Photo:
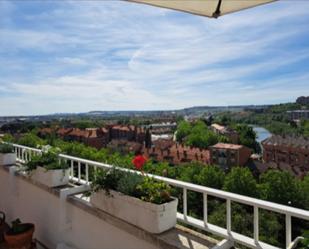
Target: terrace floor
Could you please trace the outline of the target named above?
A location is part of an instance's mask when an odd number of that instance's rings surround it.
[[[158,235],[149,233],[118,218],[95,208],[90,205],[88,198],[78,193],[67,195],[64,203],[61,192],[66,191],[72,191],[72,186],[51,189],[17,172],[10,172],[10,167],[0,167],[0,201],[0,209],[6,212],[10,221],[15,217],[20,217],[25,221],[35,223],[36,227],[35,238],[41,241],[49,247],[47,247],[38,242],[36,249],[56,249],[58,243],[63,241],[77,249],[131,248],[146,248],[179,249],[203,249],[214,248],[218,245],[219,241],[187,228],[179,225],[168,231]],[[5,245],[1,244],[0,249],[6,249]],[[120,241],[109,241],[114,239],[117,240],[118,236]],[[65,237],[61,233],[65,233]]]

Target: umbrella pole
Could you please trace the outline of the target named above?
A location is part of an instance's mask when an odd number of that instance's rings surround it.
[[[218,4],[216,9],[212,16],[215,18],[218,18],[221,14],[221,9],[220,11],[221,8],[222,0],[218,0]]]

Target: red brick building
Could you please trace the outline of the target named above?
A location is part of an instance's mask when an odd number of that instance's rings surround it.
[[[103,128],[90,128],[86,129],[70,128],[62,128],[57,131],[57,135],[63,139],[69,141],[74,141],[81,142],[89,146],[99,149],[104,147],[108,144],[109,140],[109,133],[107,129]]]
[[[182,163],[191,162],[195,162],[193,161],[200,162],[206,164],[210,164],[209,156],[209,152],[208,150],[191,147],[179,144],[169,140],[160,139],[154,142],[152,148],[143,148],[143,154],[147,157],[151,158],[156,161],[165,161],[173,165],[177,165]]]
[[[122,139],[113,139],[108,143],[106,147],[112,151],[122,153],[120,154],[134,153],[141,150],[143,146],[142,144],[137,142],[124,140]]]
[[[263,152],[263,158],[264,162],[268,164],[272,164],[272,167],[277,169],[286,170],[299,177],[303,177],[307,173],[309,172],[309,139],[301,137],[294,137],[286,136],[288,137],[277,136],[273,136],[263,141],[262,140]]]
[[[38,135],[41,137],[45,138],[50,135],[54,133],[54,129],[50,128],[43,128],[39,130]]]
[[[71,132],[73,129],[74,128],[60,128],[56,131],[56,135],[63,139],[65,138],[67,134]]]
[[[221,143],[217,143],[217,144],[209,147],[210,151],[210,158],[211,164],[219,165],[225,169],[229,169],[230,167],[237,166],[244,166],[248,161],[249,160],[252,153],[251,149],[247,147],[242,145],[230,144]]]
[[[89,128],[85,129],[73,128],[60,128],[56,131],[52,129],[48,128],[44,128],[39,131],[38,135],[46,138],[46,135],[55,133],[59,137],[64,140],[69,141],[75,141],[85,143],[85,144],[99,149],[107,146],[108,143],[115,140],[121,140],[121,144],[126,141],[138,143],[142,146],[145,142],[146,134],[145,130],[142,128],[134,126],[111,125],[101,128]],[[127,147],[130,148],[130,146]]]
[[[135,126],[132,125],[128,126],[119,125],[109,126],[110,138],[110,140],[121,140],[134,141],[140,143],[144,143],[145,139],[145,130],[142,128]]]

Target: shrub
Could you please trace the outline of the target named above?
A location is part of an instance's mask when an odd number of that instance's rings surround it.
[[[8,144],[0,144],[0,153],[6,154],[9,153],[14,153],[14,147],[12,145]]]
[[[40,155],[36,155],[32,157],[30,161],[26,163],[25,167],[26,171],[30,171],[28,172],[35,170],[38,166],[43,167],[47,170],[53,170],[62,169],[64,170],[70,167],[66,164],[65,163],[59,162],[58,154],[57,154],[53,152],[45,152]]]
[[[143,182],[143,178],[141,175],[129,173],[124,173],[124,177],[120,178],[118,182],[117,191],[127,195],[133,196],[135,195],[137,186],[141,184]]]
[[[166,183],[157,181],[153,178],[145,177],[142,183],[136,186],[137,193],[137,197],[144,201],[153,203],[157,204],[161,204],[167,202],[171,200],[170,193],[170,188]]]
[[[110,194],[110,190],[118,191],[124,194],[138,198],[144,201],[159,204],[165,203],[171,201],[170,194],[170,187],[165,183],[154,179],[149,177],[145,177],[133,173],[121,171],[115,168],[108,170],[101,170],[96,173],[96,176],[91,186],[92,192],[96,192],[100,190],[105,190],[107,194]]]
[[[31,133],[28,133],[24,135],[24,136],[19,139],[17,143],[22,145],[31,147],[35,148],[40,145],[43,145],[44,143],[44,141],[35,135]]]

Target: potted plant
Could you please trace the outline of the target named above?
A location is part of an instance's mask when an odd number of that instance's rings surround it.
[[[21,223],[20,219],[17,219],[12,222],[12,227],[5,233],[4,238],[9,248],[14,249],[30,249],[32,245],[32,239],[35,228],[34,224],[28,223]]]
[[[13,165],[16,163],[16,154],[14,152],[14,147],[12,145],[4,143],[3,143],[1,144],[0,145],[0,165],[4,166]]]
[[[98,171],[94,180],[91,185],[92,191],[90,198],[92,205],[110,214],[126,221],[151,233],[161,233],[175,226],[178,200],[170,196],[170,187],[166,184],[149,177],[143,176],[128,172],[124,172],[114,168],[106,171]]]
[[[30,178],[34,180],[49,187],[56,187],[60,186],[67,185],[69,181],[69,166],[65,163],[59,161],[58,154],[53,151],[44,152],[40,155],[33,156],[31,160],[25,165],[25,169],[29,174]]]

